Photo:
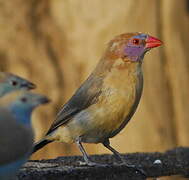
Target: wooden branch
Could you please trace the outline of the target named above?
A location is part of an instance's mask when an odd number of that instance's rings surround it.
[[[189,176],[189,148],[180,147],[163,153],[156,152],[154,153],[137,153],[127,154],[123,155],[128,164],[129,163],[133,165],[145,172],[146,177],[132,168],[129,168],[124,165],[119,164],[113,155],[95,155],[91,156],[91,160],[102,164],[107,164],[107,166],[99,166],[93,167],[83,166],[79,164],[83,160],[81,156],[59,157],[55,159],[51,159],[38,161],[29,161],[20,171],[18,175],[18,180],[58,180],[62,179],[66,180],[83,179],[91,180],[96,179],[109,179],[114,180],[118,179],[121,180],[144,180],[148,177],[156,177],[176,175],[185,176],[185,177]]]

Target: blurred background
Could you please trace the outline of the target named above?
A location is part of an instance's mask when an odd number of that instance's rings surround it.
[[[29,79],[38,85],[38,89],[36,91],[47,95],[52,99],[52,103],[46,106],[40,108],[33,114],[33,123],[36,134],[36,140],[38,140],[45,134],[60,108],[66,102],[94,68],[106,47],[107,42],[116,35],[126,32],[145,32],[157,37],[164,42],[164,46],[155,49],[146,55],[143,66],[144,74],[144,89],[141,101],[136,113],[128,125],[121,133],[111,140],[112,145],[119,151],[123,153],[128,152],[140,152],[163,151],[178,146],[189,146],[189,5],[188,0],[95,0],[31,0],[27,1],[23,0],[6,1],[0,0],[0,70],[11,72]],[[74,144],[70,144],[52,143],[33,155],[31,159],[53,158],[59,156],[81,154]],[[96,145],[88,144],[84,146],[90,154],[109,153],[102,145]]]

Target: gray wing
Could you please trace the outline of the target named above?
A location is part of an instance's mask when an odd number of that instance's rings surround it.
[[[47,135],[56,129],[60,126],[66,123],[74,116],[79,112],[84,109],[97,102],[99,96],[101,93],[101,89],[103,81],[103,78],[101,77],[96,77],[92,75],[81,85],[81,86],[75,93],[67,103],[65,104],[57,115],[57,116],[54,122],[47,133]]]
[[[22,158],[25,158],[28,153],[32,150],[33,140],[33,134],[31,129],[29,128],[27,128],[22,125],[17,123],[16,121],[7,111],[0,109],[0,156],[0,165],[8,164],[9,163]]]

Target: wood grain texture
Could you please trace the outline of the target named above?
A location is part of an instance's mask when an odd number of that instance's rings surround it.
[[[158,0],[116,0],[118,1],[110,0],[84,0],[79,1],[69,0],[65,1],[61,0],[33,0],[29,1],[19,0],[15,0],[11,2],[0,0],[0,32],[1,36],[0,45],[0,69],[15,73],[31,80],[38,85],[37,91],[48,95],[52,100],[51,104],[40,109],[33,115],[33,122],[36,132],[36,139],[40,139],[46,132],[58,111],[65,101],[69,99],[74,92],[94,68],[100,58],[106,47],[107,42],[116,35],[126,32],[146,32],[159,38],[164,42],[164,46],[160,48],[155,49],[145,56],[143,67],[144,73],[144,92],[137,111],[129,124],[119,135],[112,139],[112,144],[119,152],[146,151],[162,151],[177,145],[188,145],[189,141],[189,123],[188,119],[189,95],[189,66],[188,59],[189,53],[188,49],[189,45],[188,37],[189,21],[189,15],[187,8],[186,1],[166,0],[168,1]],[[62,155],[80,154],[75,145],[53,143],[34,155],[33,158],[51,158]],[[109,152],[100,145],[86,145],[88,153],[100,153]]]

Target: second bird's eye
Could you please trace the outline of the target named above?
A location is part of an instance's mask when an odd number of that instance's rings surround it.
[[[140,40],[136,38],[132,40],[132,43],[136,45],[139,45],[140,41]]]
[[[25,103],[26,101],[27,103],[27,98],[26,97],[22,97],[21,100],[21,101]]]
[[[11,83],[14,87],[15,86],[18,84],[17,81],[12,80]]]

